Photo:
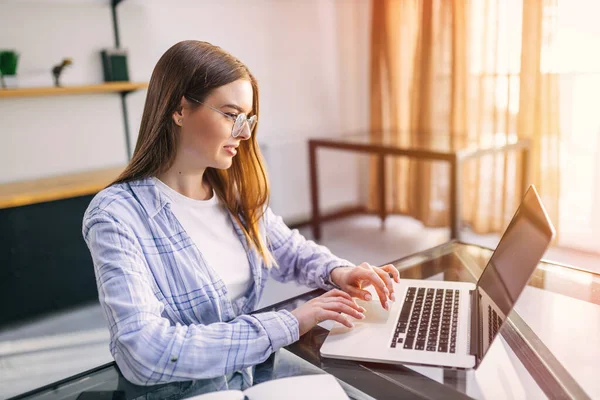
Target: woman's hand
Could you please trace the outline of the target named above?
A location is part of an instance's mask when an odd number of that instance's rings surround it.
[[[344,314],[346,314],[358,319],[363,319],[365,309],[357,305],[352,299],[350,295],[337,289],[333,289],[326,293],[307,302],[291,312],[299,323],[299,334],[302,335],[307,332],[320,322],[327,320],[334,320],[350,328],[354,326]]]
[[[353,268],[344,268],[346,267],[335,268],[331,273],[330,279],[345,292],[355,297],[369,301],[371,299],[371,295],[368,291],[363,289],[371,284],[374,286],[383,307],[389,311],[389,304],[388,299],[395,301],[393,281],[399,282],[399,272],[393,265],[389,264],[382,267],[373,267],[367,263],[363,263],[358,266]]]

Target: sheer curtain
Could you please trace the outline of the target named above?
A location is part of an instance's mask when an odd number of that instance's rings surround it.
[[[597,49],[600,38],[600,24],[597,19],[600,14],[600,3],[586,0],[565,0],[559,2],[556,8],[556,50],[546,59],[542,59],[542,70],[558,76],[561,95],[560,103],[561,127],[562,134],[560,144],[561,161],[560,174],[561,185],[560,196],[560,229],[559,245],[600,254],[600,59],[600,53]]]
[[[490,0],[455,1],[439,0],[385,0],[373,2],[371,65],[371,125],[373,137],[408,146],[457,149],[469,146],[485,146],[515,141],[519,138],[528,138],[532,144],[532,155],[530,159],[531,180],[537,187],[555,225],[559,226],[560,155],[559,144],[562,124],[559,118],[559,87],[557,77],[540,67],[555,55],[556,1]],[[464,166],[462,223],[481,233],[502,231],[517,207],[521,191],[519,178],[522,159],[516,155],[485,156]],[[448,168],[445,164],[389,159],[388,209],[415,217],[428,226],[448,226]],[[377,203],[376,178],[371,180],[370,207],[375,208]],[[377,172],[374,162],[371,168],[372,179]]]

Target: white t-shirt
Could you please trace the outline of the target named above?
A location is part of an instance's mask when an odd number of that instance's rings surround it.
[[[230,299],[234,301],[243,296],[252,284],[252,276],[247,254],[236,232],[227,209],[221,204],[214,192],[209,200],[197,200],[184,196],[168,186],[157,178],[153,178],[158,189],[172,201],[171,206],[172,211],[201,253],[207,264],[211,266],[223,280],[227,288]]]

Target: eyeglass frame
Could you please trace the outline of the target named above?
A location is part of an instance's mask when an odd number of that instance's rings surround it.
[[[240,133],[243,129],[243,124],[246,123],[251,137],[256,126],[257,122],[257,117],[255,114],[248,119],[246,113],[241,112],[234,117],[224,112],[205,103],[186,95],[184,97],[194,102],[205,106],[221,114],[234,122],[232,126],[231,136],[234,138],[238,138],[241,134],[234,135],[234,130],[236,126],[238,119],[243,119],[242,125],[238,130]]]

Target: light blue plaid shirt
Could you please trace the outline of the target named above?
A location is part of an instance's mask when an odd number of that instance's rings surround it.
[[[256,252],[250,248],[240,228],[232,218],[235,229],[247,252],[254,282],[246,295],[234,302],[230,300],[224,283],[203,257],[170,209],[170,200],[160,193],[151,178],[115,185],[100,192],[92,201],[84,216],[83,235],[93,258],[100,303],[105,312],[110,332],[110,350],[123,375],[134,384],[147,385],[224,376],[238,370],[251,382],[251,367],[266,360],[271,353],[299,339],[298,320],[288,311],[269,312],[248,315],[257,305],[269,274],[281,282],[293,280],[312,287],[333,288],[328,280],[331,270],[338,266],[352,264],[331,254],[328,249],[307,240],[296,231],[291,230],[268,208],[259,226],[279,267],[268,270]]]

